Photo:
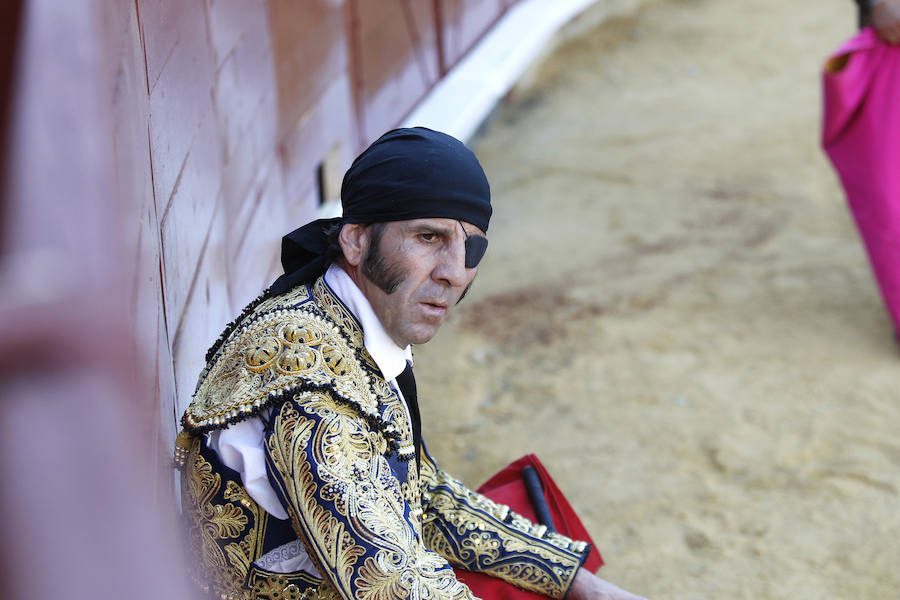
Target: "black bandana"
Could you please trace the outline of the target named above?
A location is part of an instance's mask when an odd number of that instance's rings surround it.
[[[474,154],[460,141],[446,134],[425,128],[418,127],[390,131],[378,139],[355,160],[344,176],[341,192],[343,216],[335,219],[321,219],[308,224],[284,236],[282,243],[282,262],[285,272],[271,287],[271,294],[280,294],[299,284],[314,280],[325,272],[329,264],[324,255],[327,247],[326,230],[332,225],[351,223],[365,224],[426,218],[449,218],[470,223],[486,232],[491,214],[489,185],[483,170]],[[466,236],[466,266],[470,268],[476,265],[488,245],[484,236]]]

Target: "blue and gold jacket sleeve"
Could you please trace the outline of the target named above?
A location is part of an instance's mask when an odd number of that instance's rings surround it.
[[[439,553],[456,567],[497,577],[518,587],[553,598],[565,598],[578,570],[584,562],[590,549],[589,544],[548,531],[545,526],[536,524],[482,495],[472,491],[437,467],[433,459],[423,450],[420,478],[423,498],[423,533],[426,546]]]
[[[389,462],[385,439],[355,408],[344,403],[327,390],[304,392],[282,403],[273,413],[267,430],[266,449],[269,478],[291,518],[293,527],[307,548],[325,581],[344,599],[373,600],[387,598],[472,599],[471,591],[457,580],[447,560],[427,549],[422,539],[420,517],[407,500],[393,465]]]

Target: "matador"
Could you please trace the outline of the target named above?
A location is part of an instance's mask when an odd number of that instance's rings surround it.
[[[181,470],[182,505],[197,583],[212,597],[227,599],[462,599],[474,596],[455,576],[452,567],[488,574],[549,598],[637,598],[582,569],[590,545],[553,532],[472,491],[440,469],[423,444],[410,347],[427,342],[471,284],[485,250],[491,209],[489,183],[474,153],[451,136],[423,128],[393,130],[377,140],[353,162],[341,185],[342,217],[308,224],[283,237],[282,258],[285,273],[230,324],[210,350],[176,445],[176,461]]]

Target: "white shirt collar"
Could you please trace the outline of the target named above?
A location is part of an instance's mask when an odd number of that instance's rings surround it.
[[[325,282],[357,319],[362,327],[365,347],[379,368],[385,380],[390,381],[394,379],[405,369],[407,360],[412,360],[411,346],[400,348],[387,333],[368,300],[347,273],[334,262],[328,269],[324,276]]]

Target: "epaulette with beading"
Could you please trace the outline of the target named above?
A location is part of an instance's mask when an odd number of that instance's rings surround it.
[[[382,407],[373,386],[377,374],[364,348],[362,332],[355,320],[332,295],[320,279],[315,285],[300,286],[282,295],[265,298],[242,316],[225,338],[217,343],[200,377],[191,403],[181,419],[185,432],[196,434],[223,428],[256,415],[268,408],[305,392],[328,391],[336,401],[352,406],[373,428],[381,432],[392,450],[397,450],[399,435],[395,425],[382,419]]]

